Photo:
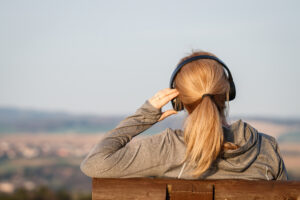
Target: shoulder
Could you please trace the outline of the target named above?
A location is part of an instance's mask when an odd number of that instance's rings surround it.
[[[243,134],[246,132],[250,132],[258,137],[257,140],[262,144],[268,144],[272,146],[275,150],[277,148],[278,144],[276,140],[273,136],[261,132],[254,126],[248,122],[244,121],[240,119],[241,120],[239,120],[232,124],[232,126],[239,134]]]
[[[269,135],[263,133],[259,133],[259,134],[261,138],[261,154],[264,154],[266,158],[265,159],[269,161],[268,163],[271,168],[272,170],[273,168],[273,177],[277,180],[288,180],[288,177],[284,162],[281,156],[279,148],[279,145],[275,138]]]
[[[260,152],[261,155],[265,155],[268,159],[271,163],[271,161],[280,162],[281,159],[279,153],[278,154],[279,149],[278,144],[275,138],[274,137],[264,133],[259,132],[258,135],[259,136]]]
[[[274,149],[277,149],[278,145],[278,144],[275,138],[274,137],[264,133],[258,132],[260,133],[258,133],[261,138],[261,141],[265,143],[269,143]]]
[[[159,160],[164,160],[164,162],[168,162],[170,164],[179,163],[182,161],[183,157],[185,154],[185,147],[184,140],[182,136],[182,131],[178,130],[175,130],[168,128],[163,131],[157,134],[155,134],[148,136],[141,137],[139,138],[132,142],[134,143],[128,144],[134,148],[138,148],[140,152],[144,155],[145,153],[142,152],[151,152],[151,157],[155,157],[161,159]]]
[[[174,130],[170,128],[168,128],[163,131],[157,134],[152,135],[148,136],[142,137],[136,141],[137,146],[141,146],[141,148],[145,149],[149,149],[147,150],[148,152],[150,148],[151,149],[153,150],[153,153],[157,151],[163,154],[168,154],[167,158],[170,160],[174,159],[176,160],[182,157],[181,155],[184,155],[186,147],[185,146],[183,134],[184,133],[180,130]]]
[[[184,142],[183,131],[180,129],[174,129],[168,128],[163,131],[157,134],[155,134],[148,136],[145,137],[144,140],[152,140],[150,141],[154,142],[164,141],[169,144],[174,143],[180,143]]]
[[[180,129],[176,129],[174,130],[170,128],[165,129],[167,130],[168,136],[171,141],[175,143],[184,143],[184,132]]]

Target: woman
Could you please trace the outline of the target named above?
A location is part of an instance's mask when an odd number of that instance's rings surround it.
[[[196,52],[182,59],[172,75],[170,87],[160,91],[142,105],[133,115],[126,118],[114,129],[108,132],[98,144],[94,147],[81,164],[81,169],[87,176],[107,178],[148,177],[167,177],[189,179],[255,179],[278,180],[287,180],[287,175],[284,164],[280,154],[277,142],[273,137],[260,133],[248,124],[240,120],[230,125],[226,121],[225,111],[227,102],[235,98],[235,87],[229,70],[223,62],[210,53],[206,52]],[[144,138],[133,142],[132,138],[149,128],[154,124],[184,108],[189,113],[183,130],[178,130],[167,129],[159,134]],[[161,113],[161,108],[171,100],[175,110],[169,110]]]

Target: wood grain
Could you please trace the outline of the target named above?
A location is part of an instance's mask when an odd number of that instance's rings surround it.
[[[188,200],[198,199],[213,200],[232,200],[243,199],[248,200],[252,199],[291,200],[300,200],[300,181],[259,181],[237,180],[190,180],[168,179],[139,178],[123,179],[101,179],[93,178],[92,197],[93,200],[112,199],[155,199],[159,200],[162,199],[179,200],[183,199]]]

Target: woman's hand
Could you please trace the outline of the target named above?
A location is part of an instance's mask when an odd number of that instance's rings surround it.
[[[153,97],[148,100],[150,104],[156,108],[160,109],[170,101],[177,96],[178,96],[179,92],[175,89],[166,88],[166,89],[161,90],[154,95]],[[160,121],[173,114],[174,114],[178,113],[176,111],[172,109],[173,110],[168,110],[162,113],[161,117],[160,118],[158,121]]]

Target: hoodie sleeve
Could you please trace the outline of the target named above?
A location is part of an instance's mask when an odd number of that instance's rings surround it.
[[[288,175],[286,170],[285,165],[280,152],[278,143],[276,141],[276,152],[279,158],[280,158],[279,167],[279,168],[276,180],[288,180]]]
[[[134,115],[128,117],[122,121],[120,123],[116,128],[108,132],[94,147],[82,162],[80,166],[82,172],[91,177],[112,177],[110,178],[119,177],[130,177],[130,175],[134,174],[138,176],[151,176],[153,172],[152,168],[156,167],[158,169],[162,162],[156,158],[160,154],[166,153],[165,143],[168,142],[167,134],[164,133],[155,135],[151,137],[130,142],[132,138],[149,128],[158,121],[161,115],[161,110],[154,107],[147,100],[135,113]]]

